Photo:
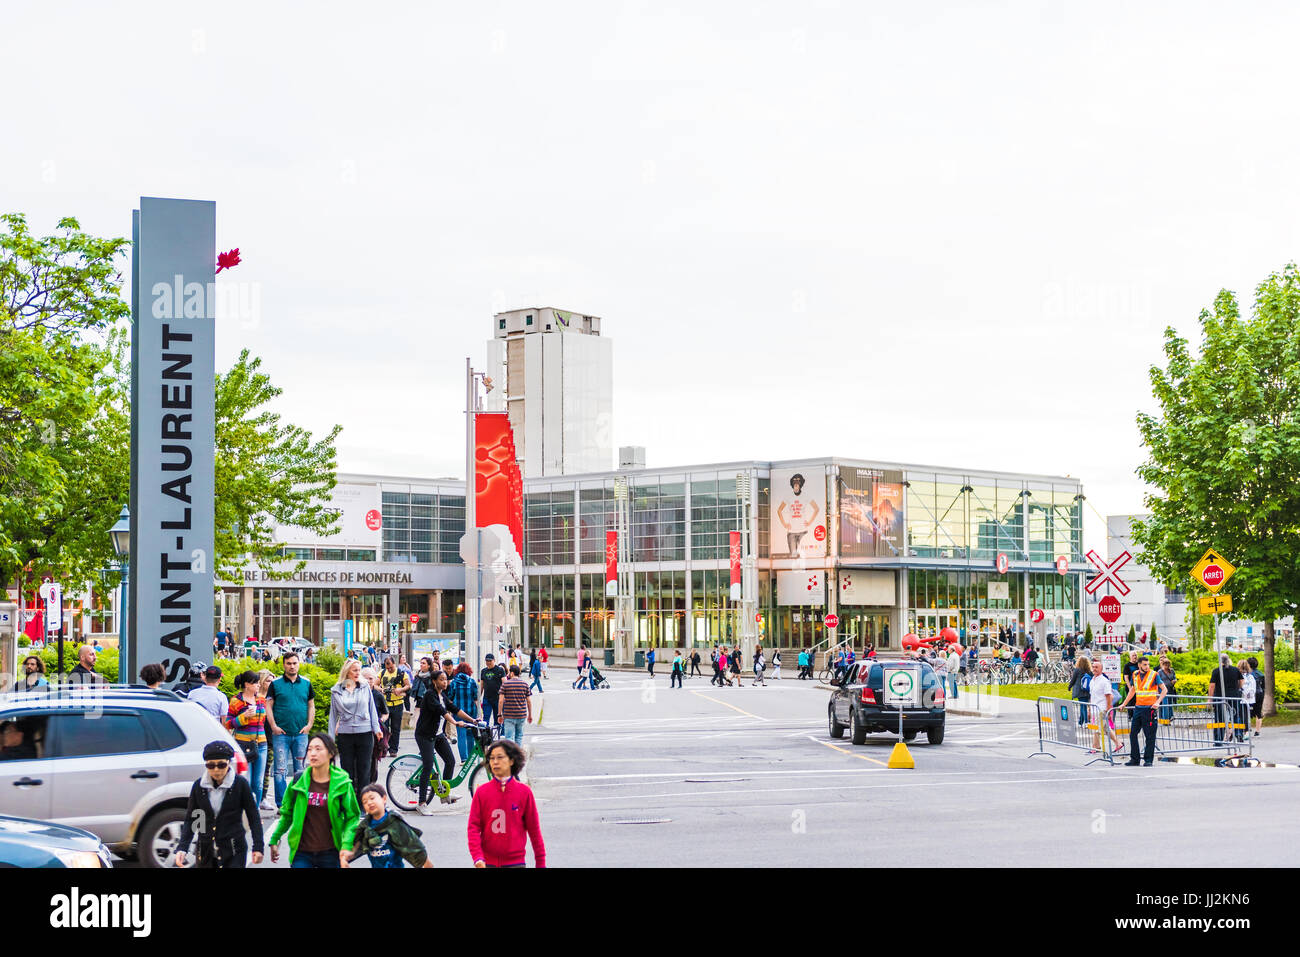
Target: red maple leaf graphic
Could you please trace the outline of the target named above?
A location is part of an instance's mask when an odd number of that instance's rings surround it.
[[[227,252],[218,254],[217,260],[217,267],[216,272],[239,265],[241,261],[239,248],[237,247]]]

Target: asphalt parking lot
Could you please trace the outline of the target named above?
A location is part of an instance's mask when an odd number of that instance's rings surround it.
[[[533,699],[543,721],[527,729],[528,779],[539,799],[550,866],[639,867],[872,865],[1138,867],[1152,864],[1149,841],[1157,842],[1160,867],[1204,865],[1206,837],[1226,838],[1215,859],[1220,866],[1282,866],[1293,861],[1284,842],[1233,842],[1232,824],[1288,815],[1300,793],[1300,730],[1266,730],[1256,751],[1262,759],[1291,767],[1219,768],[1157,762],[1154,768],[1087,766],[1083,752],[1057,750],[1057,757],[1037,756],[1037,719],[1029,710],[997,717],[949,716],[945,742],[933,747],[922,737],[910,745],[915,770],[891,770],[886,765],[897,738],[873,734],[862,747],[829,736],[825,719],[828,691],[815,683],[786,679],[760,687],[717,688],[698,677],[670,690],[667,678],[612,672],[608,691],[572,691],[566,674],[554,672],[546,693]],[[465,837],[468,797],[428,817],[408,815],[422,833],[436,866],[470,866]]]

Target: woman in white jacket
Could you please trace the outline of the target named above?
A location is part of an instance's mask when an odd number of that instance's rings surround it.
[[[331,695],[328,733],[334,738],[338,748],[340,767],[349,775],[358,794],[369,782],[372,752],[382,739],[382,728],[370,684],[361,678],[361,662],[355,659],[348,659],[340,672],[340,681],[331,688]]]

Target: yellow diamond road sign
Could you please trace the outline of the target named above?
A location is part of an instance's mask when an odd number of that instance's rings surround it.
[[[1232,600],[1230,595],[1215,595],[1199,599],[1199,609],[1201,614],[1211,615],[1227,613],[1232,611]]]
[[[1235,573],[1236,568],[1213,549],[1209,549],[1192,570],[1193,577],[1200,581],[1211,593],[1217,593]]]

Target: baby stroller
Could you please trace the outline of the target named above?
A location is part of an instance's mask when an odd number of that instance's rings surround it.
[[[609,689],[610,685],[597,668],[593,664],[590,669],[590,681],[592,689]]]

